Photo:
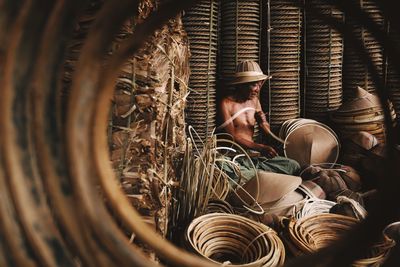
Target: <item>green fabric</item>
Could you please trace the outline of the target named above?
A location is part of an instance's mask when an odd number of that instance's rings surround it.
[[[253,165],[250,163],[252,162],[257,170],[260,170],[283,174],[294,175],[298,174],[300,170],[300,166],[298,162],[294,160],[285,157],[277,156],[273,158],[259,157],[254,157],[250,159],[244,156],[235,159],[235,161],[239,166],[240,172],[242,176],[241,181],[239,176],[235,173],[234,168],[231,164],[223,163],[219,163],[219,165],[235,182],[230,181],[233,187],[236,181],[242,184],[250,179],[255,176],[255,171]],[[225,156],[225,160],[226,159],[232,160],[233,159]]]

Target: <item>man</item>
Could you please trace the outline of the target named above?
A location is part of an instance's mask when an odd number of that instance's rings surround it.
[[[263,156],[259,157],[254,157],[251,159],[257,169],[292,175],[297,173],[300,168],[299,164],[295,161],[284,157],[280,157],[274,148],[268,145],[255,142],[253,140],[254,129],[257,121],[259,126],[267,135],[271,134],[269,124],[263,111],[259,99],[259,93],[266,79],[271,78],[263,73],[259,65],[253,61],[243,61],[237,65],[235,76],[229,84],[235,87],[231,94],[227,95],[221,100],[220,107],[220,113],[222,124],[218,128],[231,135],[234,141],[248,151],[257,151]],[[241,156],[237,161],[240,165],[241,170],[246,179],[250,179],[254,174],[254,170],[251,163],[247,158]]]

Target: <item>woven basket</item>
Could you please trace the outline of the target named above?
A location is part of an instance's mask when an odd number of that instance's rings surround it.
[[[287,232],[289,247],[295,255],[311,253],[329,245],[332,244],[339,239],[358,223],[358,220],[350,217],[334,214],[319,214],[305,217],[298,220],[292,220],[289,224]],[[394,241],[383,235],[382,241],[374,245],[370,249],[363,259],[360,259],[353,263],[353,266],[379,266],[385,259],[394,245]]]
[[[267,226],[238,215],[215,213],[211,213],[197,218],[190,223],[186,232],[186,238],[192,249],[204,257],[218,264],[224,263],[224,266],[241,266],[245,267],[260,266],[279,266],[283,265],[285,257],[285,250],[282,242],[279,238],[276,232]]]

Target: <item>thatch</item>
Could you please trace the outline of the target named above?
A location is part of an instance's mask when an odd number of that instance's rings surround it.
[[[169,185],[175,176],[172,164],[175,157],[183,150],[185,142],[184,123],[184,106],[187,87],[189,66],[188,61],[189,52],[186,37],[182,27],[181,19],[178,17],[172,20],[160,30],[156,32],[138,53],[127,61],[121,70],[121,73],[116,85],[116,89],[113,101],[114,105],[112,117],[111,154],[112,163],[119,177],[123,188],[134,206],[163,235],[167,233],[168,211],[170,200]],[[134,32],[135,25],[145,18],[150,12],[156,8],[156,1],[143,1],[139,9],[139,16],[125,26],[118,37],[122,39]]]

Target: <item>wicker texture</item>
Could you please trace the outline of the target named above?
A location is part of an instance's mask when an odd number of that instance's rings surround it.
[[[211,134],[216,125],[216,89],[217,55],[218,31],[218,12],[219,6],[218,1],[204,0],[199,2],[189,10],[186,11],[183,20],[184,26],[188,36],[191,53],[190,64],[191,74],[189,80],[190,93],[187,98],[186,113],[186,120],[187,124],[192,125],[201,140],[206,140]],[[197,147],[202,147],[200,140],[196,140]]]
[[[340,145],[338,137],[334,131],[331,128],[324,124],[311,119],[300,119],[291,119],[284,122],[281,127],[279,133],[279,137],[285,141],[284,146],[284,150],[285,156],[294,159],[302,166],[306,166],[310,164],[316,164],[328,162],[335,163],[339,157]]]
[[[188,241],[193,249],[198,253],[216,263],[224,263],[224,266],[244,266],[248,267],[257,266],[263,266],[267,267],[278,266],[282,266],[285,258],[285,250],[282,242],[275,231],[271,228],[263,224],[255,222],[247,218],[238,215],[217,213],[213,213],[201,216],[192,221],[187,230],[186,235]]]
[[[237,1],[222,1],[221,12],[222,16],[221,23],[221,74],[223,78],[229,79],[235,72],[237,64],[244,60],[251,60],[259,62],[260,36],[260,17],[260,5],[259,1],[250,0],[252,1],[235,0]]]
[[[292,220],[289,224],[287,235],[288,237],[287,242],[289,247],[295,255],[299,255],[316,251],[333,243],[338,240],[354,227],[359,222],[356,219],[342,215],[332,214],[318,214],[305,217],[298,220]],[[386,258],[391,249],[395,244],[393,240],[383,237],[382,241],[372,246],[369,251],[365,253],[365,257],[356,261],[351,265],[355,266],[379,266]]]
[[[221,8],[221,39],[219,55],[220,59],[219,60],[219,74],[226,83],[230,81],[235,73],[236,67],[239,63],[245,60],[251,60],[260,63],[261,23],[261,8],[260,1],[256,0],[237,0],[233,1],[222,1]],[[255,141],[260,133],[256,124],[254,135]],[[230,90],[233,88],[226,88],[223,90]]]
[[[272,77],[269,84],[269,95],[262,100],[263,105],[268,107],[271,127],[275,129],[282,124],[285,120],[298,118],[300,114],[300,60],[302,12],[298,7],[293,6],[292,1],[270,1],[270,50],[269,61],[270,73]]]
[[[344,51],[343,74],[343,95],[344,101],[353,98],[356,91],[356,87],[360,86],[371,92],[375,91],[376,87],[373,83],[371,75],[368,70],[367,64],[363,62],[357,49],[355,49],[351,42],[347,42]],[[371,32],[357,23],[355,19],[349,16],[346,16],[346,25],[352,28],[354,33],[363,43],[367,52],[371,58],[380,75],[382,75],[383,69],[383,48],[373,36]],[[380,27],[382,31],[384,27],[384,19],[383,14],[373,0],[357,0],[360,6]]]
[[[341,33],[327,25],[317,18],[311,11],[310,14],[306,13],[306,64],[305,117],[313,119],[323,122],[328,122],[328,112],[338,109],[342,102],[342,66],[343,44],[343,37]],[[321,0],[306,1],[308,5],[319,6],[321,13],[328,15],[340,20],[343,20],[343,13],[328,4],[324,4]]]
[[[380,105],[378,97],[375,95],[367,92],[361,88],[358,88],[357,96],[347,101],[337,110],[330,115],[331,119],[334,124],[333,126],[339,134],[341,139],[344,139],[361,131],[364,131],[369,133],[375,135],[379,142],[384,143],[385,139],[384,111]],[[396,118],[396,114],[391,103],[389,105],[393,122]]]

